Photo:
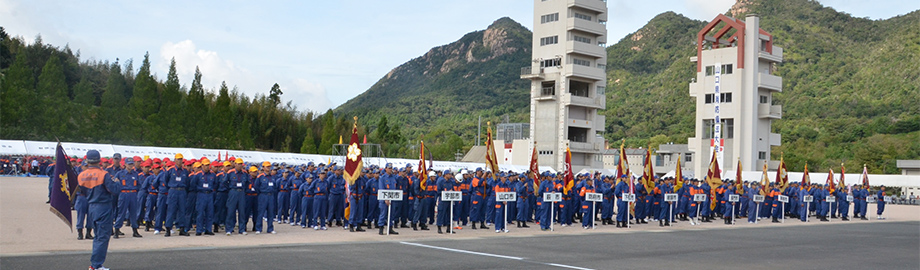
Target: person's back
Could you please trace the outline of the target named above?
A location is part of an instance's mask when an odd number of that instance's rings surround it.
[[[86,195],[89,206],[90,217],[92,217],[93,228],[96,228],[97,233],[93,241],[93,248],[90,269],[107,269],[102,266],[105,260],[110,236],[113,230],[113,223],[112,210],[113,202],[118,191],[118,184],[114,181],[109,173],[99,167],[100,156],[98,151],[94,150],[87,151],[86,157],[90,167],[79,174],[78,179],[79,187],[81,193]]]

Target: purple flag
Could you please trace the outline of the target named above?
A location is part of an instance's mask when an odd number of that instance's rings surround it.
[[[50,204],[51,206],[50,211],[60,218],[73,230],[71,211],[71,203],[75,196],[77,185],[77,176],[71,167],[60,143],[57,144],[56,151],[56,159],[54,168]]]

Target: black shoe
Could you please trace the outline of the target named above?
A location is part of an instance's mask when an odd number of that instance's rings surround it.
[[[395,235],[396,235],[400,234],[391,228],[389,231],[389,233]]]
[[[149,231],[152,227],[152,222],[148,221],[144,223],[145,227],[145,232],[149,232]]]
[[[207,235],[211,235],[211,236],[215,235],[214,232],[207,231],[203,234]]]
[[[343,226],[343,225],[342,221],[338,220],[335,222],[336,226],[341,226],[339,227]]]
[[[516,221],[517,225],[517,228],[522,228],[521,223],[520,221]]]
[[[366,230],[362,228],[363,226],[363,224],[359,224],[355,230],[357,232],[365,232]]]
[[[666,220],[664,224],[664,226],[670,226],[670,224],[671,226],[670,221]]]
[[[644,224],[648,224],[648,222],[644,220],[639,220],[640,223]]]
[[[201,234],[203,233],[198,232],[194,235],[199,236],[203,235]]]
[[[78,237],[77,239],[79,240],[83,240],[84,238],[83,229],[78,229]]]
[[[418,227],[417,223],[412,223],[411,226],[414,231],[418,231]]]
[[[842,221],[849,221],[849,218],[845,217],[842,217]]]
[[[773,223],[780,223],[780,220],[779,222],[778,218],[774,217],[772,220]]]
[[[183,228],[180,228],[179,235],[182,236],[190,236],[188,232]]]
[[[835,215],[831,215],[831,218],[835,219],[838,217]]]
[[[406,224],[406,223],[402,223],[399,227],[400,228],[409,228],[411,227]]]
[[[379,227],[378,225],[379,231],[379,235],[385,235],[384,230],[384,228],[383,227]]]
[[[142,235],[138,233],[138,229],[136,228],[132,228],[133,232],[133,233],[132,237],[141,238],[142,236]]]
[[[471,225],[471,229],[476,230],[478,229],[478,227],[475,223]]]
[[[114,229],[113,236],[113,238],[118,239],[119,237],[120,229]]]
[[[864,216],[859,219],[863,220],[869,220]]]
[[[485,226],[485,223],[483,222],[482,221],[479,228],[482,229],[490,229],[489,227]]]
[[[214,224],[213,227],[212,231],[215,232],[219,232],[220,228],[221,227],[217,224]]]
[[[165,231],[165,233],[164,237],[170,237],[171,235],[172,228],[171,230],[171,228],[167,228]]]
[[[125,235],[124,233],[119,230],[121,229],[115,229],[115,233],[121,236]]]
[[[349,229],[350,232],[355,232],[355,228],[352,226],[350,226]]]
[[[524,222],[522,222],[522,226],[521,227],[525,228],[529,228],[531,227],[527,225],[526,221]]]
[[[659,226],[662,227],[664,226],[664,220],[659,220]]]
[[[87,231],[85,235],[84,239],[93,239],[94,237],[91,232],[92,232],[92,228],[87,228]]]
[[[438,226],[438,234],[443,234],[442,227],[440,226]]]
[[[420,229],[425,231],[429,230],[428,226],[424,223],[421,223],[420,225]]]

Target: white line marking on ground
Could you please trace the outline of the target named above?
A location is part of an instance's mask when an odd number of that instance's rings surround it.
[[[426,245],[422,244],[407,242],[399,242],[402,244],[429,248],[442,250],[455,252],[462,253],[477,255],[494,257],[507,259],[520,260],[525,259],[520,257],[515,257],[502,255],[485,253],[471,251],[455,249],[435,246]]]
[[[501,258],[508,259],[523,261],[525,258],[494,254],[463,250],[443,247],[434,246],[416,243],[406,242],[399,242],[402,244],[435,249],[468,254]],[[551,263],[535,262],[541,264],[558,267],[565,268],[583,270],[594,270],[592,269],[560,264]]]

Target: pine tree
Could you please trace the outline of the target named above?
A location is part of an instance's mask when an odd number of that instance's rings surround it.
[[[125,94],[126,90],[125,76],[121,73],[121,69],[117,62],[111,66],[108,78],[102,98],[102,107],[109,108],[123,108],[126,104]]]
[[[67,138],[68,126],[70,116],[68,108],[70,103],[67,96],[68,90],[60,59],[57,55],[52,55],[45,64],[39,77],[37,92],[48,106],[40,111],[42,115],[38,122],[41,123],[39,133],[41,139],[52,140],[56,137],[61,138]]]
[[[0,128],[0,135],[4,138],[25,138],[27,133],[27,123],[34,120],[35,105],[38,100],[34,90],[35,86],[31,70],[27,65],[27,55],[24,53],[19,53],[11,67],[7,70],[0,93]]]
[[[304,137],[300,151],[300,153],[309,154],[315,154],[317,151],[312,127],[308,126]]]
[[[333,145],[337,143],[338,137],[336,133],[335,126],[335,118],[331,109],[330,109],[323,115],[324,121],[323,119],[322,137],[320,147],[317,152],[321,154],[333,154]]]
[[[133,95],[129,102],[131,110],[130,111],[135,118],[147,120],[146,119],[151,115],[157,112],[157,108],[159,102],[157,94],[157,84],[151,74],[150,69],[149,52],[145,54],[144,59],[135,79],[134,84],[134,90]]]

